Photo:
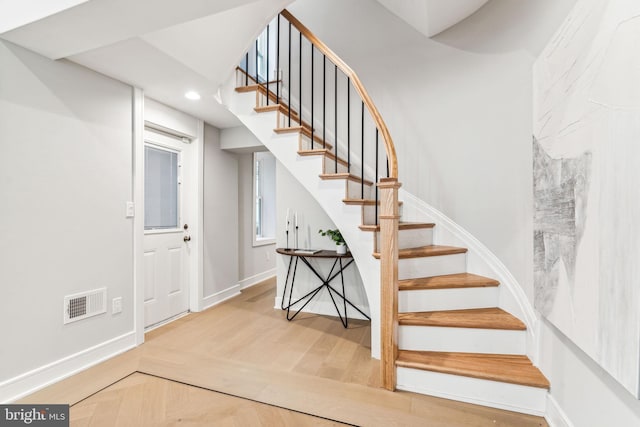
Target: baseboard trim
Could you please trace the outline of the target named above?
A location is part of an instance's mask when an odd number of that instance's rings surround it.
[[[307,305],[302,311],[304,313],[315,314],[339,318],[336,310],[331,301],[318,301],[314,300]],[[353,308],[348,305],[347,306],[348,319],[368,320]],[[276,296],[275,299],[274,309],[281,309],[280,305],[282,300],[282,296]],[[368,314],[369,308],[367,307],[356,305],[360,310]],[[343,306],[339,305],[341,311]],[[302,303],[298,304],[302,306]],[[295,307],[291,308],[295,310]]]
[[[136,347],[136,334],[134,330],[125,334],[63,358],[0,383],[0,403],[12,402],[91,367]]]
[[[223,302],[240,294],[240,284],[236,284],[224,290],[203,298],[202,303],[203,311]]]
[[[276,276],[276,267],[272,268],[272,269],[262,272],[239,281],[238,284],[240,286],[240,290],[244,290],[260,283],[266,280]]]
[[[559,404],[551,394],[547,394],[547,399],[546,412],[544,417],[550,427],[574,427],[574,424],[570,420],[567,415],[562,409]]]

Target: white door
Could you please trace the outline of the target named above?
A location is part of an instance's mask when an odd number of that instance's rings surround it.
[[[144,222],[144,255],[145,327],[149,327],[188,311],[189,305],[188,285],[189,281],[189,259],[188,248],[190,244],[189,225],[183,221],[188,217],[186,210],[185,193],[187,189],[183,188],[182,179],[186,168],[185,160],[189,158],[182,152],[189,147],[179,140],[160,135],[150,138],[151,132],[145,132]]]

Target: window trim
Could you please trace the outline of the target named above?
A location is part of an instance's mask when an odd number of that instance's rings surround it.
[[[257,197],[256,178],[256,161],[259,152],[253,152],[252,155],[252,197],[251,202],[252,220],[251,224],[252,244],[253,247],[257,247],[275,244],[276,242],[276,236],[270,237],[258,237],[256,234],[256,201]],[[274,200],[275,198],[275,191],[274,193]],[[274,231],[275,234],[275,228]]]

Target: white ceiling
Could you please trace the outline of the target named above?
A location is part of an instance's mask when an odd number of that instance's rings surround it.
[[[65,58],[144,90],[145,95],[204,120],[220,128],[237,126],[241,123],[214,99],[217,89],[230,78],[244,51],[275,14],[294,0],[24,0],[0,0],[0,6],[6,6],[10,3],[22,11],[11,18],[0,19],[0,29],[27,24],[0,34],[0,37],[53,59]],[[421,31],[432,32],[464,19],[488,0],[377,0]],[[183,94],[189,90],[199,91],[203,98],[198,101],[187,100]],[[43,9],[37,9],[38,4],[47,4]],[[47,11],[54,14],[45,17]]]
[[[381,4],[417,30],[430,38],[463,20],[474,13],[489,0],[376,0]]]
[[[290,0],[90,0],[85,3],[4,33],[0,37],[53,59],[65,58],[119,80],[143,89],[145,95],[204,120],[213,125],[222,128],[237,126],[241,123],[230,113],[215,101],[214,96],[219,86],[228,80],[245,50],[274,15],[292,1]],[[187,90],[197,90],[203,97],[198,101],[190,101],[183,96]]]

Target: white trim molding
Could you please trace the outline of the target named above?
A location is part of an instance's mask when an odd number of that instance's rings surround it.
[[[266,271],[262,272],[241,280],[238,283],[240,290],[244,290],[265,281],[266,280],[272,278],[276,276],[276,268],[273,268]]]
[[[544,417],[550,427],[574,427],[574,424],[570,420],[566,414],[562,409],[559,404],[550,393],[547,396],[546,412]]]
[[[240,285],[236,284],[224,290],[220,291],[208,296],[204,297],[202,301],[202,310],[208,309],[223,302],[240,294]]]
[[[135,209],[133,221],[133,252],[134,316],[134,326],[136,333],[136,341],[139,346],[144,342],[144,252],[144,159],[144,92],[138,88],[133,88],[133,118],[132,146],[133,160],[132,164],[133,170],[132,195]]]
[[[91,367],[136,347],[136,332],[132,331],[107,341],[68,356],[0,383],[0,403],[12,402]]]

